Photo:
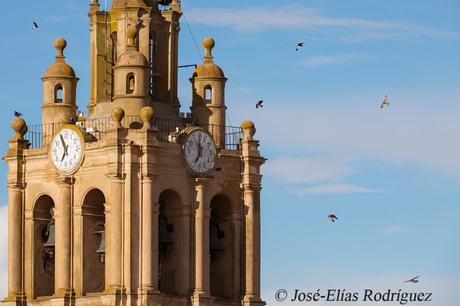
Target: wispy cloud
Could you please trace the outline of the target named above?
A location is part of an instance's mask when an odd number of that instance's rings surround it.
[[[210,9],[195,8],[187,11],[187,16],[190,22],[203,24],[210,26],[229,27],[235,30],[243,32],[255,32],[273,30],[298,30],[303,31],[322,30],[330,28],[335,29],[347,29],[350,41],[356,41],[370,39],[394,38],[396,35],[411,34],[438,37],[460,37],[460,33],[447,32],[416,24],[389,20],[371,20],[355,18],[340,17],[336,18],[323,16],[308,7],[300,5],[281,5],[283,6],[261,8],[259,7],[246,7],[235,9],[224,9],[220,8]]]
[[[391,226],[389,226],[383,231],[387,234],[394,234],[401,233],[406,231],[406,228],[401,226],[393,225]]]
[[[273,161],[269,161],[264,170],[265,175],[273,179],[285,181],[289,183],[311,183],[338,180],[350,175],[353,171],[351,167],[339,159],[335,158],[300,158],[282,157]]]
[[[351,170],[347,160],[376,160],[398,165],[423,166],[460,178],[460,164],[457,159],[460,154],[460,143],[452,140],[460,133],[460,124],[457,117],[460,108],[453,106],[448,110],[431,107],[419,107],[424,103],[431,106],[432,102],[408,97],[398,97],[395,103],[385,111],[380,110],[378,101],[367,105],[363,104],[329,107],[298,107],[294,109],[285,107],[283,102],[272,101],[272,105],[284,105],[265,109],[262,117],[257,113],[253,114],[260,133],[258,137],[267,145],[277,147],[281,144],[283,148],[287,147],[298,152],[321,152],[330,156],[340,156],[344,158],[337,169],[326,167],[328,163],[319,163],[328,171],[323,171],[317,163],[305,162],[297,166],[295,162],[282,164],[286,166],[284,171],[279,163],[274,163],[272,170],[268,162],[267,169],[270,174],[277,174],[288,179],[292,182],[310,182],[324,175],[326,179],[347,175]],[[272,124],[280,118],[290,118],[274,129]],[[316,101],[315,105],[320,105],[320,101]],[[337,101],[344,101],[338,96]]]
[[[337,54],[339,55],[318,56],[309,58],[302,61],[301,60],[301,65],[308,68],[314,68],[322,66],[326,66],[330,65],[350,63],[365,58],[365,56],[361,54]]]
[[[350,184],[340,183],[338,184],[326,184],[303,188],[295,188],[288,190],[292,194],[300,195],[315,194],[345,194],[364,193],[368,193],[379,192],[377,190]]]

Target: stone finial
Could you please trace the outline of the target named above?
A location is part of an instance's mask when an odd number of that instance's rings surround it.
[[[208,37],[203,40],[202,44],[205,50],[204,61],[207,62],[213,62],[212,49],[214,48],[215,44],[214,38]]]
[[[256,129],[254,124],[252,121],[246,120],[241,125],[242,130],[243,128],[244,140],[253,140],[253,136],[255,135],[256,131]]]
[[[127,42],[128,47],[134,47],[135,45],[135,37],[137,32],[137,28],[133,25],[130,25],[127,30],[128,44]]]
[[[19,117],[17,117],[11,121],[11,128],[13,129],[14,133],[14,135],[12,139],[14,141],[20,140],[24,140],[24,135],[27,133],[28,129],[27,125],[24,119]]]
[[[56,48],[57,52],[56,59],[63,59],[65,58],[64,54],[64,50],[67,46],[67,41],[63,38],[57,38],[54,43],[54,47]]]
[[[143,130],[148,130],[152,129],[151,124],[151,122],[154,117],[155,113],[154,109],[150,106],[146,106],[141,109],[139,114],[143,122]]]
[[[121,121],[122,121],[125,115],[123,108],[119,107],[115,107],[112,111],[112,117],[114,121],[115,127],[116,128],[123,128]]]

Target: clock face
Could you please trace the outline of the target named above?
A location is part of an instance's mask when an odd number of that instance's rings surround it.
[[[82,143],[80,138],[76,131],[71,130],[73,129],[64,128],[55,136],[52,142],[51,149],[51,158],[53,163],[57,169],[61,170],[66,172],[73,169],[79,162],[82,156]]]
[[[216,152],[214,142],[210,135],[204,131],[200,130],[196,130],[191,132],[188,136],[185,141],[184,148],[185,160],[190,169],[199,174],[203,174],[205,173],[214,167]]]

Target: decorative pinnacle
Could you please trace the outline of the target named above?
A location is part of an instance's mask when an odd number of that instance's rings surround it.
[[[121,123],[125,115],[123,108],[119,107],[115,107],[112,112],[112,117],[114,120],[115,128],[121,128],[123,127]]]
[[[151,124],[151,122],[155,114],[155,113],[154,109],[150,106],[145,106],[140,110],[140,114],[139,114],[143,122],[143,130],[148,130],[152,129]]]
[[[57,51],[56,60],[62,60],[66,57],[64,55],[64,50],[67,46],[67,41],[63,38],[59,38],[55,40],[54,45]]]
[[[241,125],[242,130],[243,128],[244,140],[253,140],[253,136],[255,135],[256,131],[256,129],[254,124],[252,121],[246,120]]]
[[[13,129],[14,133],[12,140],[16,141],[19,140],[24,140],[24,136],[26,133],[28,129],[27,125],[24,119],[19,117],[17,117],[11,121],[11,128]]]
[[[214,38],[208,37],[203,40],[202,44],[205,50],[204,61],[210,63],[214,62],[213,61],[212,50],[214,48],[215,44]]]

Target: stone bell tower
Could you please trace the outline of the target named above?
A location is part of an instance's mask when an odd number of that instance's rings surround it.
[[[204,38],[205,59],[191,76],[192,94],[190,101],[182,101],[192,109],[192,116],[184,118],[179,115],[179,101],[177,97],[177,71],[179,20],[182,13],[179,0],[113,0],[109,11],[101,11],[98,0],[90,0],[90,14],[91,90],[87,113],[77,115],[77,78],[74,69],[65,61],[64,52],[68,42],[58,38],[54,44],[58,55],[43,77],[42,124],[30,125],[19,116],[10,123],[13,131],[4,160],[8,166],[8,295],[3,302],[6,306],[46,305],[143,306],[263,306],[260,290],[260,219],[261,167],[265,160],[259,152],[259,142],[254,139],[256,129],[251,121],[244,121],[239,128],[226,126],[225,77],[223,70],[215,63],[211,52],[215,45],[213,38]]]

